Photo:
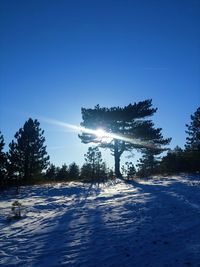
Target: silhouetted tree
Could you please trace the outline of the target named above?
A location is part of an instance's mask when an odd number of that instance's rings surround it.
[[[82,119],[81,126],[91,129],[96,129],[100,128],[108,133],[117,135],[121,137],[121,139],[112,136],[108,143],[108,139],[102,138],[94,134],[84,132],[79,136],[82,142],[87,144],[92,142],[98,144],[99,147],[106,148],[110,149],[113,156],[115,160],[115,173],[117,177],[121,177],[120,166],[120,158],[124,151],[130,151],[134,149],[141,149],[145,147],[152,147],[157,146],[161,148],[161,145],[166,145],[170,143],[170,139],[164,139],[161,133],[161,128],[155,129],[152,121],[147,119],[148,117],[153,115],[158,109],[152,108],[152,100],[146,100],[137,103],[131,104],[122,108],[118,107],[106,108],[104,107],[102,108],[98,105],[91,109],[82,108]]]
[[[189,171],[193,172],[200,171],[200,106],[192,116],[191,114],[191,121],[189,125],[187,123],[186,126],[188,130],[185,132],[189,135],[188,136],[186,139],[186,142],[185,149],[186,147],[185,156],[189,165]]]
[[[69,167],[69,179],[74,180],[74,179],[78,179],[79,177],[79,166],[74,162],[70,164]]]
[[[187,159],[185,151],[178,146],[176,146],[173,150],[169,150],[166,156],[163,157],[159,165],[159,167],[158,169],[160,173],[164,173],[169,174],[176,173],[185,172],[189,171],[189,163]]]
[[[84,154],[86,163],[90,165],[90,167],[88,165],[88,171],[89,169],[90,168],[92,172],[90,174],[90,178],[104,178],[101,176],[105,176],[105,170],[106,168],[105,163],[103,163],[102,155],[98,147],[90,147],[89,146],[88,151],[85,155]]]
[[[9,172],[12,177],[22,180],[25,182],[33,178],[36,178],[41,176],[43,170],[46,169],[49,163],[49,157],[46,151],[46,146],[44,145],[45,139],[43,135],[44,131],[40,129],[40,123],[36,120],[32,120],[31,118],[25,122],[24,126],[15,134],[15,140],[12,141],[9,146],[9,151],[8,155],[9,163]]]
[[[69,177],[69,170],[67,165],[65,164],[63,164],[59,170],[57,172],[57,179],[60,180],[67,180]]]
[[[55,180],[56,178],[57,172],[56,168],[54,164],[50,164],[50,165],[46,171],[46,174],[45,175],[47,179],[51,180]]]
[[[134,164],[131,162],[127,162],[125,163],[127,172],[126,173],[128,179],[133,177],[136,173],[136,170]]]
[[[5,145],[3,136],[0,131],[0,188],[4,187],[6,184],[6,175],[7,161],[7,157],[5,152],[4,154],[4,147]]]
[[[115,178],[113,169],[108,169],[107,176],[108,178],[113,179]]]
[[[186,139],[186,149],[200,151],[200,106],[195,113],[193,114],[195,115],[191,115],[191,121],[189,125],[187,123],[186,126],[189,129],[185,132],[189,135],[188,136]]]
[[[138,170],[137,174],[140,176],[146,176],[151,175],[156,173],[157,167],[159,163],[157,157],[156,159],[156,155],[160,154],[160,151],[156,149],[145,149],[144,148],[142,157],[138,160],[138,165],[137,163]]]
[[[92,177],[93,173],[93,170],[92,165],[88,163],[84,163],[81,168],[80,177],[85,180],[88,180],[92,178],[93,176]]]

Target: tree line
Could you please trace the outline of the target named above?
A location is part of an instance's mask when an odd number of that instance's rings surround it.
[[[190,173],[200,173],[200,106],[195,112],[195,113],[191,115],[191,119],[190,124],[186,124],[186,132],[187,136],[185,146],[183,149],[177,146],[173,149],[168,149],[167,155],[166,155],[161,158],[157,157],[153,150],[147,149],[139,161],[137,166],[138,168],[138,176],[145,176],[155,174],[169,174],[185,172]]]
[[[172,150],[165,147],[170,144],[171,138],[164,138],[162,134],[162,128],[156,128],[150,117],[154,115],[157,109],[152,107],[152,100],[146,100],[137,103],[131,104],[122,108],[120,107],[105,108],[98,105],[91,109],[82,108],[82,119],[81,126],[86,129],[79,135],[81,142],[87,144],[91,143],[93,146],[89,147],[87,152],[84,156],[86,161],[81,168],[74,162],[68,166],[64,163],[60,168],[50,163],[50,159],[47,153],[45,142],[44,132],[40,127],[38,120],[29,119],[16,133],[13,139],[9,145],[9,151],[4,153],[4,148],[5,144],[3,136],[0,131],[0,188],[12,185],[23,184],[28,184],[33,182],[44,181],[88,180],[95,179],[99,180],[114,177],[123,177],[131,178],[136,175],[141,176],[146,176],[154,174],[169,174],[179,172],[200,172],[200,106],[192,116],[190,124],[186,124],[186,132],[188,136],[186,142],[184,149],[177,147]],[[124,166],[120,166],[120,161],[122,154],[126,151],[133,151],[134,149],[141,152],[142,156],[135,168],[133,162],[126,162]],[[108,169],[105,162],[103,161],[101,152],[99,148],[109,149],[114,158],[114,170]],[[100,129],[105,132],[105,136],[96,134],[87,129]],[[158,156],[164,151],[168,151],[166,155],[162,157]]]
[[[132,176],[134,172],[137,176],[146,176],[154,174],[168,174],[180,172],[191,172],[195,173],[200,171],[200,106],[191,117],[190,125],[186,124],[186,132],[188,136],[186,140],[185,148],[183,149],[177,147],[172,150],[166,147],[166,146],[170,144],[171,138],[164,138],[162,134],[162,128],[156,128],[153,122],[150,118],[156,113],[157,109],[152,107],[152,100],[147,100],[132,104],[130,104],[122,108],[120,107],[105,108],[98,105],[91,109],[82,108],[82,119],[81,126],[94,129],[100,128],[103,129],[113,137],[108,143],[105,139],[90,133],[91,132],[83,132],[79,137],[83,143],[94,143],[100,147],[109,149],[114,157],[115,165],[115,175],[118,177],[122,177],[121,171],[124,167],[120,169],[120,161],[122,154],[126,151],[131,151],[135,150],[141,152],[142,156],[137,165],[137,172],[132,165],[131,167],[131,176],[130,173],[130,169],[127,174],[128,177]],[[167,155],[160,157],[159,155],[167,150]]]
[[[102,155],[98,147],[89,147],[88,152],[84,155],[85,159],[85,162],[81,168],[74,162],[68,166],[64,164],[60,167],[56,167],[54,164],[50,163],[50,158],[47,154],[45,143],[44,131],[40,127],[40,123],[36,120],[30,118],[25,123],[14,136],[14,140],[9,145],[9,150],[6,154],[4,151],[5,142],[2,134],[0,132],[0,188],[16,185],[16,186],[48,181],[56,181],[85,180],[94,179],[103,180],[114,176],[112,170],[108,169],[105,162],[103,162]]]

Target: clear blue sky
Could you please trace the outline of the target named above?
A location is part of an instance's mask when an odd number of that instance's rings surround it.
[[[157,126],[163,128],[164,137],[172,137],[171,147],[177,145],[184,146],[186,136],[185,131],[185,124],[190,122],[190,115],[195,112],[200,103],[200,0],[98,0],[92,1],[84,0],[70,0],[48,1],[44,0],[14,1],[0,0],[0,7],[0,99],[0,128],[7,144],[12,140],[15,133],[29,117],[37,118],[44,117],[51,118],[73,124],[80,124],[81,118],[81,107],[93,107],[97,104],[108,107],[113,106],[123,106],[133,102],[152,98],[154,107],[159,109],[153,119]],[[83,156],[87,149],[86,145],[82,144],[75,133],[65,132],[60,128],[41,121],[41,126],[45,131],[47,149],[51,157],[51,161],[58,165],[75,161],[79,164],[83,164]]]

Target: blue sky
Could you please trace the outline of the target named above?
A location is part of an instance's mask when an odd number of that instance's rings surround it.
[[[7,144],[12,140],[15,133],[29,117],[38,118],[45,133],[47,148],[53,163],[60,165],[65,162],[68,164],[75,160],[78,164],[83,164],[83,156],[87,150],[87,146],[81,143],[76,134],[72,132],[67,132],[57,126],[49,125],[39,119],[43,117],[51,118],[73,124],[81,124],[81,107],[93,107],[97,104],[108,107],[113,106],[122,106],[142,100],[152,98],[154,107],[159,108],[153,120],[157,126],[163,128],[164,137],[172,137],[171,148],[177,145],[184,146],[186,136],[185,131],[185,124],[190,122],[190,115],[195,112],[200,103],[200,1],[196,0],[162,0],[116,0],[98,1],[65,0],[55,1],[33,0],[27,1],[1,0],[0,5],[0,28],[1,32],[0,55],[0,127]],[[112,164],[111,159],[105,154],[106,160]]]

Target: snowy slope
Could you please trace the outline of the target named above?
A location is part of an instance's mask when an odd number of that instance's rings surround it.
[[[54,267],[58,266],[103,267],[150,266],[148,267],[200,266],[200,177],[182,175],[175,177],[154,178],[154,180],[131,182],[118,181],[99,185],[76,183],[23,187],[18,196],[9,191],[0,195],[0,266],[15,266]],[[22,203],[26,213],[22,219],[10,222],[6,221],[6,216],[10,211],[11,203],[17,199]]]

